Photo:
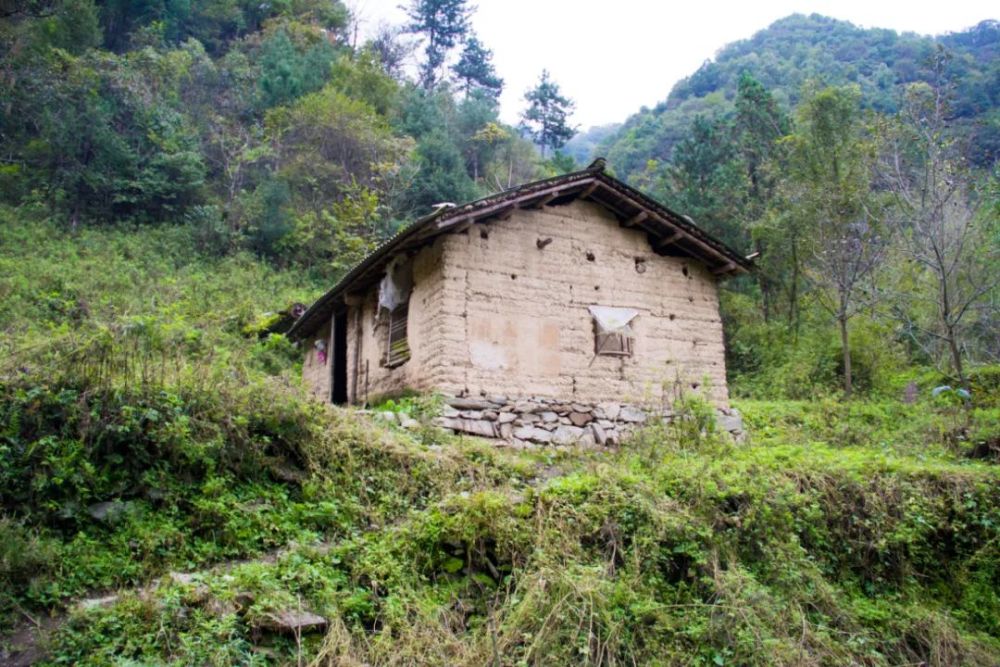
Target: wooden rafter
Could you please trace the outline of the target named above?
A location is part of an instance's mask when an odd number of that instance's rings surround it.
[[[730,262],[722,266],[716,268],[711,271],[715,275],[719,275],[723,274],[728,273],[737,268],[737,264]]]
[[[649,217],[649,213],[643,209],[639,213],[624,221],[622,224],[627,227],[631,227],[636,225],[644,221]]]
[[[686,235],[680,230],[676,230],[673,234],[656,242],[655,249],[660,250],[674,243]]]

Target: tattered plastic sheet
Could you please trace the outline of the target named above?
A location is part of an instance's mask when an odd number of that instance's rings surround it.
[[[612,333],[629,335],[632,333],[630,325],[631,321],[639,314],[639,311],[629,308],[623,308],[600,306],[589,306],[588,308],[598,328],[598,333]]]
[[[412,263],[405,257],[401,256],[393,259],[386,268],[386,273],[380,284],[379,295],[379,307],[384,308],[390,312],[394,311],[397,307],[407,302],[413,286],[412,271]]]

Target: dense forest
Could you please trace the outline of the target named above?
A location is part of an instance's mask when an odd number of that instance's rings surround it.
[[[7,202],[40,204],[70,227],[116,223],[189,225],[219,254],[247,248],[280,264],[296,264],[334,276],[401,224],[440,202],[468,200],[553,171],[559,165],[543,162],[526,136],[535,137],[543,149],[569,130],[551,117],[569,103],[544,73],[518,129],[499,123],[497,99],[504,83],[494,70],[490,51],[470,29],[465,2],[426,2],[413,5],[408,25],[386,28],[364,45],[351,42],[350,15],[340,2],[325,0],[270,3],[234,2],[106,2],[55,0],[10,4],[0,26],[0,149],[3,161],[0,186]],[[402,71],[413,55],[421,60],[419,76],[411,82]]]
[[[515,127],[498,119],[503,76],[473,29],[467,0],[411,0],[405,22],[360,40],[354,17],[338,0],[27,0],[0,3],[0,664],[413,665],[996,665],[1000,660],[1000,272],[1000,25],[993,21],[936,38],[869,29],[817,16],[791,16],[720,52],[652,109],[573,137],[572,102],[542,62]],[[577,167],[603,153],[610,169],[755,259],[755,273],[721,283],[730,395],[747,424],[748,440],[736,443],[716,427],[713,409],[697,391],[677,398],[674,422],[649,426],[614,450],[509,449],[434,428],[440,397],[402,395],[365,410],[320,405],[304,397],[300,350],[284,335],[293,303],[309,303],[379,242],[441,202],[460,202]]]

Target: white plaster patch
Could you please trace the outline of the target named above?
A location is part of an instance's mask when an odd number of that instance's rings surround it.
[[[473,365],[478,368],[488,370],[501,370],[509,367],[507,356],[505,348],[495,341],[477,340],[473,340],[469,342],[470,355],[470,359]]]

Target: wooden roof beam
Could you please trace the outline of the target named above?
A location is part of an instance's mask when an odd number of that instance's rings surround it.
[[[685,236],[684,232],[676,229],[673,234],[665,238],[658,241],[655,245],[655,250],[661,250],[674,243]]]
[[[626,227],[631,227],[636,225],[644,221],[649,217],[649,213],[643,209],[639,213],[624,221],[621,223]]]
[[[591,196],[596,190],[599,186],[599,182],[596,180],[594,180],[581,191],[578,196],[582,199],[585,199]]]
[[[543,208],[550,202],[559,196],[559,191],[554,191],[543,196],[539,199],[524,207],[527,209],[535,209],[535,210]]]
[[[712,275],[721,275],[726,274],[736,269],[738,265],[733,262],[730,262],[720,267],[718,267],[712,270]]]

